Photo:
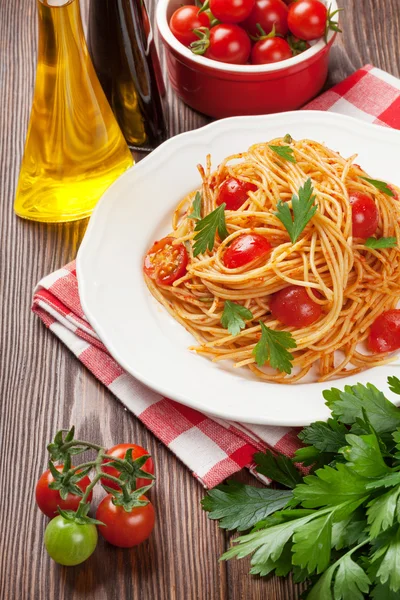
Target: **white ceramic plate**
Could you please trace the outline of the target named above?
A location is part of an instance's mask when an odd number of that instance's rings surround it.
[[[237,117],[218,121],[198,130],[182,134],[169,140],[117,180],[107,191],[97,206],[78,254],[77,267],[80,295],[84,311],[93,327],[116,360],[130,373],[145,384],[166,396],[202,411],[222,417],[247,422],[278,425],[305,425],[317,419],[326,419],[329,414],[321,394],[331,383],[308,383],[293,385],[281,385],[259,381],[243,369],[236,369],[222,362],[216,364],[187,350],[194,340],[152,297],[143,281],[142,268],[143,257],[152,243],[170,230],[170,214],[180,198],[201,184],[196,165],[204,162],[207,154],[211,153],[214,167],[227,155],[245,150],[253,143],[262,142],[289,133],[296,139],[306,137],[325,143],[345,156],[359,153],[358,161],[372,177],[400,184],[400,133],[330,112],[302,111],[267,116]],[[398,365],[375,368],[335,382],[335,386],[369,381],[385,390],[387,376],[397,372]]]

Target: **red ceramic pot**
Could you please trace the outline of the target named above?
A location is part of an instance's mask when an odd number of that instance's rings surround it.
[[[211,60],[204,57],[195,55],[175,38],[168,25],[172,13],[182,4],[181,0],[159,0],[156,17],[158,29],[165,47],[168,73],[172,86],[179,97],[191,107],[207,115],[218,118],[240,115],[248,115],[272,113],[293,110],[300,107],[319,93],[326,79],[328,71],[328,56],[335,37],[335,32],[329,32],[327,44],[322,38],[310,48],[298,56],[276,63],[265,65],[232,65]],[[330,4],[333,11],[338,7],[334,0]]]

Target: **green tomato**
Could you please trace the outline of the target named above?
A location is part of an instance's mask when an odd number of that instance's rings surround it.
[[[46,528],[45,532],[44,541],[47,552],[53,560],[62,565],[69,566],[80,564],[90,557],[96,547],[98,538],[97,527],[93,524],[79,524],[73,521],[66,519],[60,515],[50,521]]]

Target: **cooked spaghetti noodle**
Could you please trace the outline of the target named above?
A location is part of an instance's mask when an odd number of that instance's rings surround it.
[[[346,375],[389,362],[392,357],[387,354],[371,355],[365,344],[372,323],[382,312],[396,307],[400,296],[400,193],[393,185],[393,198],[361,178],[367,175],[355,162],[356,155],[347,159],[313,140],[290,141],[296,163],[289,162],[270,149],[269,145],[282,146],[285,140],[280,138],[266,143],[256,144],[246,152],[227,157],[213,173],[209,156],[205,169],[198,166],[203,183],[179,203],[173,215],[171,236],[185,243],[189,257],[186,273],[171,285],[164,285],[145,275],[147,285],[154,296],[196,339],[198,344],[193,350],[215,361],[229,359],[238,367],[245,367],[264,380],[291,384],[300,380],[312,369],[311,374],[321,381]],[[228,235],[222,242],[216,234],[213,250],[194,256],[193,251],[196,221],[189,217],[196,192],[201,191],[201,218],[216,210],[216,199],[220,185],[228,176],[254,184],[257,190],[248,192],[247,201],[237,210],[225,210],[225,218]],[[289,285],[303,286],[312,300],[321,307],[321,316],[314,324],[299,329],[287,327],[272,317],[270,310],[270,296]],[[396,237],[396,247],[383,249],[366,248],[364,241],[352,237],[352,210],[348,194],[355,191],[363,192],[372,197],[380,213],[376,237]],[[260,320],[271,329],[291,332],[297,346],[293,350],[292,372],[288,374],[270,368],[257,366],[253,351],[261,335]],[[287,231],[276,215],[278,200],[289,202],[310,177],[318,209],[295,243],[291,242]],[[265,235],[273,247],[268,256],[234,269],[227,268],[222,260],[224,253],[237,236],[249,232]],[[234,337],[220,323],[226,299],[250,309],[254,318]]]

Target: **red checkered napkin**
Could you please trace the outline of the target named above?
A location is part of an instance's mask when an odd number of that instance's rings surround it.
[[[291,456],[298,445],[296,431],[285,428],[243,424],[210,417],[163,397],[147,388],[125,372],[111,357],[87,321],[80,303],[74,262],[40,280],[35,292],[32,309],[60,340],[64,342],[87,368],[172,451],[181,459],[205,487],[211,488],[245,466],[252,470],[252,457],[255,451],[271,447]],[[400,129],[400,80],[380,70],[368,65],[351,76],[307,105],[306,109],[328,110],[353,116],[369,122]]]

